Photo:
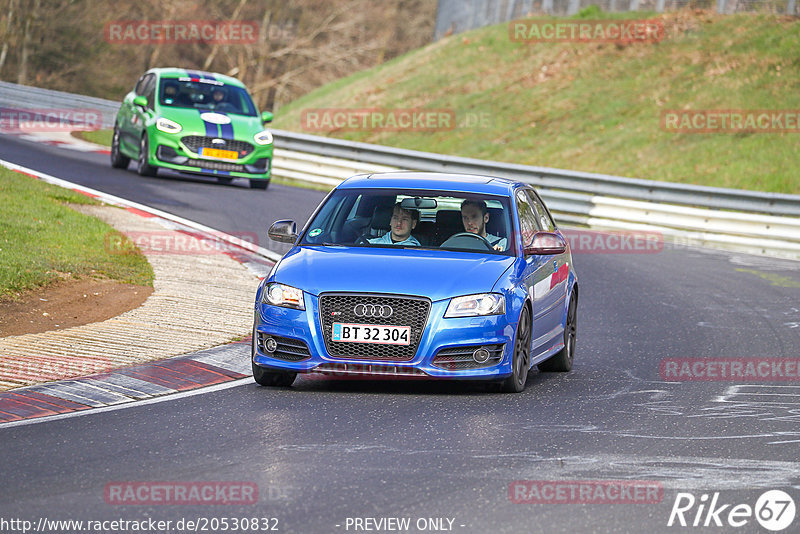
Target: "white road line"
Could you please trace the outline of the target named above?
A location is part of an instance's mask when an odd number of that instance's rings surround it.
[[[250,376],[224,383],[169,395],[162,396],[139,401],[132,401],[127,403],[110,406],[101,407],[55,415],[5,423],[0,423],[0,430],[7,428],[41,423],[114,411],[132,407],[171,401],[202,394],[211,393],[244,385],[255,384]]]

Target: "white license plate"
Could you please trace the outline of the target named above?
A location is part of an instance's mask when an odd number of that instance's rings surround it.
[[[410,345],[410,326],[400,326],[333,323],[332,340],[339,342],[354,342],[399,345]]]

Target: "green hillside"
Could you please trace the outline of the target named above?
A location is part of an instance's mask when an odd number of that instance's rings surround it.
[[[650,179],[800,194],[800,133],[678,133],[661,128],[663,110],[800,110],[800,20],[783,16],[746,14],[723,16],[701,11],[683,11],[660,15],[636,13],[635,18],[656,17],[664,23],[665,37],[659,43],[512,43],[506,24],[454,35],[382,65],[322,87],[276,111],[276,128],[433,152]],[[451,110],[456,118],[456,127],[417,131],[388,131],[368,128],[322,132],[309,128],[307,113],[329,108],[398,110],[412,108]],[[586,19],[631,18],[631,14],[610,15],[591,9],[581,15]]]

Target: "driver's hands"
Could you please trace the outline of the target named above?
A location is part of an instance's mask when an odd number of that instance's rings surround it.
[[[503,251],[504,249],[505,248],[498,244],[497,244],[493,246],[493,249],[497,251]]]

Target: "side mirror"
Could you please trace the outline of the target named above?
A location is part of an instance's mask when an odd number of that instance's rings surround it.
[[[268,111],[264,111],[261,115],[261,119],[263,124],[267,123],[272,122],[273,118],[273,113]]]
[[[562,236],[556,233],[550,232],[536,232],[533,237],[530,244],[526,245],[524,248],[525,255],[554,255],[564,253],[567,246],[566,242]]]
[[[296,241],[298,236],[295,222],[291,220],[281,220],[274,222],[268,231],[268,237],[275,241],[292,244]]]
[[[138,95],[140,96],[136,96],[133,100],[133,104],[144,109],[146,109],[148,105],[148,102],[146,97],[142,95]]]

